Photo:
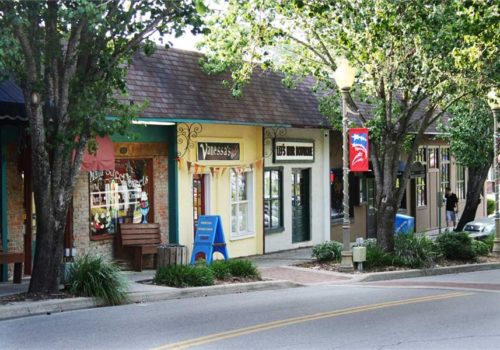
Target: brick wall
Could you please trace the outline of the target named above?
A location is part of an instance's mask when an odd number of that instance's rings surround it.
[[[76,249],[76,255],[80,256],[87,253],[98,254],[110,258],[114,258],[113,247],[114,239],[96,240],[90,240],[90,220],[89,177],[87,172],[81,172],[77,179],[73,199],[73,227],[74,245]],[[168,242],[168,165],[166,156],[153,156],[154,200],[154,214],[155,222],[160,223],[162,238],[162,242]]]
[[[18,159],[17,144],[9,144],[7,151],[7,214],[8,236],[8,250],[12,252],[20,252],[24,251],[24,239],[25,227],[24,223],[23,186],[23,180],[17,165]]]

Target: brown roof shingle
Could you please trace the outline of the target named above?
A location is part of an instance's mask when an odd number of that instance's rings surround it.
[[[168,119],[173,121],[192,120],[223,122],[231,124],[275,125],[314,128],[330,128],[330,122],[319,113],[317,99],[307,83],[299,84],[295,89],[289,89],[282,85],[282,75],[257,69],[248,85],[244,88],[242,97],[234,99],[228,87],[223,86],[222,81],[225,77],[208,75],[201,70],[199,63],[202,53],[172,49],[158,48],[152,56],[148,57],[141,52],[136,54],[129,69],[127,84],[130,99],[136,103],[149,101],[149,105],[141,117]]]

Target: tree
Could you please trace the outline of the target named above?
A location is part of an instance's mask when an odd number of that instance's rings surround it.
[[[209,56],[203,67],[214,74],[231,69],[233,95],[240,95],[255,66],[277,70],[285,74],[284,82],[291,86],[297,77],[314,76],[317,81],[316,88],[322,91],[322,110],[338,116],[338,97],[332,77],[337,65],[336,57],[345,56],[358,70],[357,84],[349,101],[350,109],[357,111],[358,122],[370,128],[371,159],[376,183],[377,232],[378,244],[388,250],[393,250],[393,231],[395,217],[406,188],[411,166],[426,129],[438,120],[451,104],[465,95],[493,83],[487,78],[498,69],[496,38],[499,34],[498,5],[488,1],[463,2],[458,0],[438,1],[343,0],[333,1],[300,1],[256,0],[243,2],[235,0],[229,2],[226,8],[215,13],[209,25],[210,33],[203,44]],[[397,187],[397,176],[400,160],[404,160],[407,165]]]
[[[24,93],[32,150],[33,188],[37,213],[37,235],[34,267],[29,289],[30,293],[50,294],[58,291],[58,276],[63,254],[63,239],[68,208],[85,149],[96,151],[95,136],[124,131],[126,126],[137,112],[138,108],[118,103],[115,94],[125,94],[127,65],[134,53],[142,47],[149,54],[156,45],[149,39],[154,32],[179,34],[190,24],[194,33],[198,32],[201,25],[194,1],[186,0],[181,1],[159,0],[101,1],[81,0],[53,1],[0,1],[0,55],[1,69],[15,73]],[[108,121],[105,117],[109,113],[124,117],[115,122]]]
[[[470,98],[460,101],[449,109],[453,116],[448,126],[444,128],[446,134],[446,138],[450,143],[451,151],[456,158],[457,162],[468,168],[468,175],[466,201],[462,214],[456,228],[457,231],[461,231],[467,222],[474,220],[477,208],[480,202],[480,197],[483,191],[484,184],[493,160],[493,122],[491,110],[488,105],[483,99],[475,98]]]

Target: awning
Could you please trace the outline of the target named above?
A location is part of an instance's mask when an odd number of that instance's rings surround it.
[[[82,171],[112,170],[116,169],[115,168],[115,162],[114,147],[112,142],[109,136],[102,137],[96,137],[97,146],[97,150],[96,154],[89,154],[87,148],[85,151],[81,168]]]
[[[26,121],[27,119],[24,103],[24,99],[22,91],[16,84],[8,80],[0,82],[0,120],[4,119],[16,121],[14,120]]]

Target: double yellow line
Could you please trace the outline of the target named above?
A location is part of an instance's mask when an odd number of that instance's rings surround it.
[[[472,295],[473,293],[454,292],[456,293],[451,293],[401,300],[374,304],[337,310],[290,318],[282,320],[259,324],[257,325],[209,335],[192,339],[164,345],[150,350],[158,350],[185,349],[192,347],[237,337],[245,335],[268,330],[316,320],[341,316],[351,314],[374,310],[399,306],[447,299]]]

